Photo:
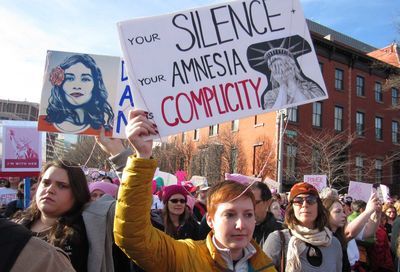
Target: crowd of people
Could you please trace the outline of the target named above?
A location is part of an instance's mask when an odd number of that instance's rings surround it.
[[[96,181],[89,180],[82,169],[76,164],[62,160],[49,162],[43,167],[37,182],[31,182],[31,205],[25,209],[21,203],[24,191],[23,182],[18,185],[16,199],[9,200],[4,206],[0,220],[0,247],[4,254],[0,260],[0,271],[19,271],[22,267],[26,271],[240,271],[400,271],[399,262],[400,201],[393,197],[383,202],[374,191],[368,201],[353,200],[351,196],[338,194],[336,190],[327,188],[320,192],[312,185],[300,181],[293,185],[289,193],[277,193],[262,182],[246,182],[233,176],[210,187],[207,183],[195,185],[189,182],[166,186],[161,177],[154,177],[158,162],[152,158],[152,141],[145,137],[157,133],[157,128],[140,109],[130,112],[126,135],[132,148],[125,148],[120,139],[106,138],[103,133],[95,139],[101,148],[110,154],[110,161],[117,173],[118,181],[105,176]]]

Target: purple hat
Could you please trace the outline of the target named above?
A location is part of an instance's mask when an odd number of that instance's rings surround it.
[[[89,190],[91,194],[94,190],[99,190],[115,198],[118,190],[118,186],[114,184],[107,182],[93,182],[89,184]]]
[[[187,195],[188,193],[184,187],[180,185],[171,185],[163,188],[163,190],[162,199],[164,204],[167,203],[167,202],[172,195],[176,194],[180,194],[184,196],[186,201],[187,199]]]

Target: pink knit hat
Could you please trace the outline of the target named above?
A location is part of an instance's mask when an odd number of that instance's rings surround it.
[[[118,190],[118,186],[114,184],[107,182],[94,182],[89,184],[89,190],[91,194],[94,190],[99,190],[115,198]]]
[[[187,199],[187,195],[188,193],[184,187],[180,185],[171,185],[163,188],[163,190],[162,199],[164,204],[167,203],[167,202],[172,195],[176,194],[180,194],[184,196],[186,201]]]

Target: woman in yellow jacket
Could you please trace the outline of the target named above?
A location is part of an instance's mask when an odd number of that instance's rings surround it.
[[[276,271],[270,259],[264,254],[262,250],[252,239],[255,223],[254,209],[256,204],[254,196],[251,191],[245,186],[232,181],[220,182],[210,189],[207,205],[208,212],[207,221],[212,230],[204,241],[195,241],[190,239],[180,240],[175,240],[152,226],[150,222],[150,209],[152,201],[151,184],[157,164],[155,160],[151,159],[152,140],[144,140],[144,136],[157,135],[157,127],[146,118],[146,113],[140,110],[130,111],[126,132],[128,139],[136,152],[136,157],[129,157],[123,173],[122,183],[119,191],[114,224],[114,235],[116,244],[134,261],[146,271],[261,271],[265,272]]]

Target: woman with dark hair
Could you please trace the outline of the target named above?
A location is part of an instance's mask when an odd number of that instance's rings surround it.
[[[77,54],[69,57],[62,63],[51,71],[49,79],[52,85],[51,94],[48,101],[47,116],[40,116],[46,130],[60,131],[67,133],[76,133],[99,134],[97,130],[104,127],[106,135],[111,135],[114,115],[112,108],[107,101],[108,94],[103,80],[101,71],[92,57],[86,54]]]
[[[265,253],[272,258],[274,265],[279,268],[278,271],[312,271],[337,272],[342,271],[342,252],[340,243],[337,238],[333,236],[331,231],[326,227],[328,223],[328,213],[322,203],[317,190],[312,185],[302,182],[294,185],[290,191],[289,200],[285,216],[285,225],[289,228],[284,230],[271,233],[268,237],[263,247]]]
[[[69,255],[73,267],[78,271],[87,271],[87,258],[89,249],[86,231],[81,213],[84,205],[90,201],[90,196],[84,173],[79,166],[66,162],[57,160],[49,163],[44,166],[39,177],[39,185],[37,189],[35,200],[31,203],[30,207],[16,216],[16,221],[30,229],[35,236],[41,238],[53,245],[62,249]]]
[[[151,210],[151,219],[154,226],[159,229],[162,230],[170,236],[176,239],[184,239],[189,238],[195,240],[200,240],[199,231],[199,226],[193,217],[187,206],[186,207],[187,201],[188,193],[182,185],[171,185],[163,188],[163,197],[164,208],[161,210]]]

